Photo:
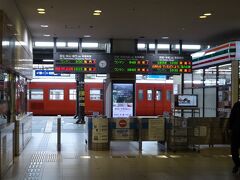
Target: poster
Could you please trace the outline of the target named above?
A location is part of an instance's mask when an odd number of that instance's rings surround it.
[[[103,118],[93,118],[92,124],[93,122],[92,137],[92,142],[95,143],[108,143],[108,120]]]
[[[113,93],[112,102],[112,110],[113,116],[114,118],[119,117],[128,117],[133,116],[133,84],[114,83],[113,86],[112,95]]]
[[[164,141],[165,139],[165,130],[164,132],[165,126],[163,117],[162,117],[158,119],[149,119],[148,122],[148,136],[149,140],[156,141]]]

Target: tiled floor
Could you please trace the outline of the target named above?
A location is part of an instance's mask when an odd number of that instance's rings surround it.
[[[16,159],[14,166],[10,168],[4,179],[21,180],[27,179],[36,180],[76,180],[82,180],[86,179],[91,180],[126,180],[130,179],[143,180],[169,180],[173,179],[186,180],[223,180],[239,179],[231,174],[232,163],[229,154],[229,148],[223,147],[208,149],[203,149],[200,153],[190,152],[185,153],[181,152],[174,153],[168,152],[160,152],[157,143],[153,142],[144,143],[143,148],[143,152],[138,152],[138,144],[134,142],[115,142],[111,143],[111,151],[99,152],[88,151],[85,141],[87,137],[85,126],[73,124],[74,120],[68,117],[64,118],[62,137],[62,151],[58,154],[56,143],[56,122],[55,117],[35,117],[33,123],[33,137],[29,144],[20,157]],[[49,130],[52,126],[52,132]]]

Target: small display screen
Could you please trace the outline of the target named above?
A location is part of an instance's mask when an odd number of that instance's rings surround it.
[[[197,107],[198,105],[198,101],[197,97],[199,96],[195,95],[175,95],[175,107]]]

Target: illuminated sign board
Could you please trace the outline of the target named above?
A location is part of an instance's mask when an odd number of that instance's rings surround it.
[[[54,71],[57,73],[97,73],[96,66],[96,59],[91,55],[70,54],[60,54],[58,59],[56,61],[55,59],[55,64]]]
[[[178,61],[174,60],[176,61],[156,61],[152,62],[151,68],[152,70],[152,74],[172,74],[177,73],[175,74],[182,73],[191,73],[192,71],[192,62],[190,61],[184,61],[182,60]]]
[[[143,74],[147,74],[149,71],[149,61],[145,59],[145,56],[113,56],[113,60],[110,63],[110,73],[128,73]]]
[[[162,55],[122,55],[100,54],[89,54],[71,53],[65,54],[57,53],[54,58],[55,59],[54,68],[55,73],[65,73],[78,74],[82,73],[87,74],[108,74],[106,73],[115,74],[171,74],[192,73],[192,65],[191,58],[188,56],[174,55],[170,54]]]

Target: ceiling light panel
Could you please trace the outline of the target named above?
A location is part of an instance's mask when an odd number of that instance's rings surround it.
[[[101,10],[94,10],[95,13],[101,13],[103,11]]]
[[[208,17],[203,15],[198,17],[201,19],[206,19]]]
[[[213,14],[211,13],[204,13],[204,16],[211,16]]]
[[[49,26],[47,25],[41,25],[42,28],[47,28]]]
[[[42,12],[46,11],[45,10],[45,8],[38,8],[37,11]]]
[[[100,13],[94,12],[93,15],[96,16],[100,16],[102,14]]]
[[[47,12],[43,11],[40,11],[37,13],[41,14],[45,14]]]

